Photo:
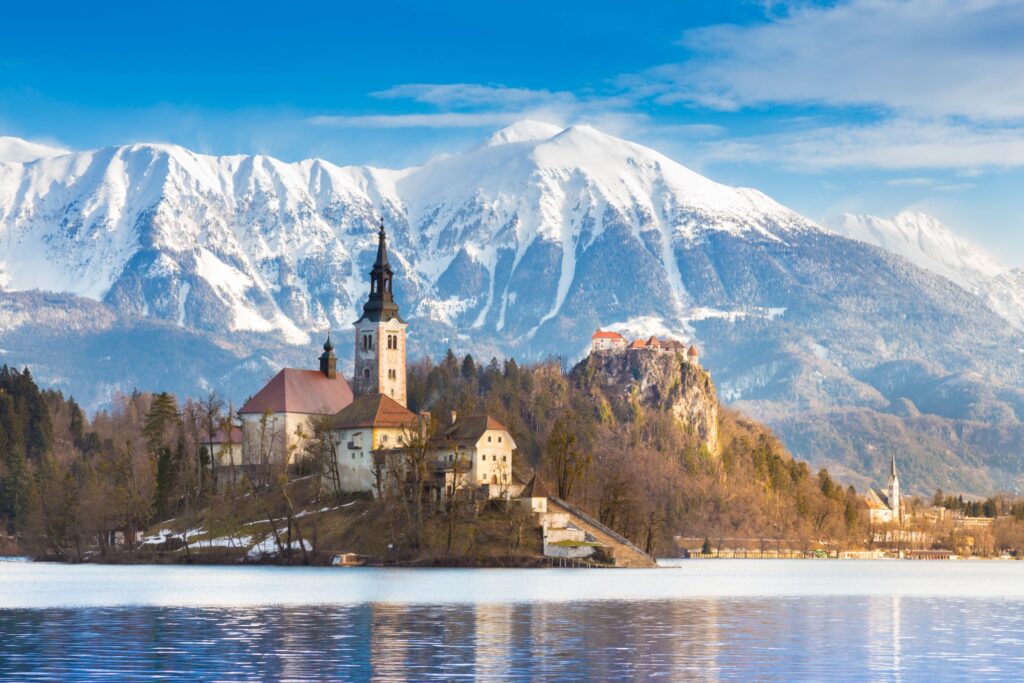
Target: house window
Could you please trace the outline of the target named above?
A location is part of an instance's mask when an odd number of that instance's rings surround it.
[[[387,434],[383,434],[381,438],[382,443],[388,443],[388,436]]]
[[[497,455],[492,455],[492,461],[497,461]]]
[[[498,436],[498,443],[501,443],[502,441],[502,437],[500,436]]]
[[[502,458],[502,462],[507,462],[507,456],[503,455]]]
[[[492,441],[492,437],[490,436],[489,437],[488,435],[487,440],[489,443]]]

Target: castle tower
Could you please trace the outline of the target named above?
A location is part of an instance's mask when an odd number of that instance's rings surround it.
[[[406,333],[407,323],[399,317],[398,307],[394,300],[392,289],[393,272],[388,262],[385,227],[382,218],[379,230],[377,256],[370,274],[370,293],[364,306],[362,316],[355,324],[355,356],[353,386],[356,395],[385,394],[403,406],[407,406],[406,389]]]
[[[893,453],[891,457],[891,465],[890,476],[888,482],[888,498],[889,506],[894,514],[894,519],[898,520],[902,520],[901,509],[901,501],[898,477],[896,471],[895,454]]]

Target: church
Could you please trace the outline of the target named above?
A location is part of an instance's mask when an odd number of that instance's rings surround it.
[[[242,427],[241,463],[248,465],[291,464],[303,456],[301,438],[312,434],[314,420],[327,419],[342,491],[381,494],[384,469],[402,458],[416,434],[427,439],[432,485],[438,491],[470,488],[488,497],[508,496],[513,485],[512,464],[515,443],[505,426],[489,415],[459,415],[453,411],[441,424],[433,424],[428,412],[418,415],[407,409],[407,322],[401,317],[393,292],[394,274],[388,259],[386,231],[382,220],[379,228],[376,258],[370,272],[369,293],[359,319],[354,324],[354,370],[351,386],[337,370],[337,361],[329,335],[319,359],[319,370],[284,368],[238,411]]]
[[[870,488],[865,496],[865,500],[869,513],[869,520],[872,525],[897,523],[901,525],[904,521],[904,513],[900,491],[899,480],[897,476],[895,454],[892,454],[891,459],[890,474],[886,490]]]

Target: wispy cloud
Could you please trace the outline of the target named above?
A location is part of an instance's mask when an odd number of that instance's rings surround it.
[[[476,128],[506,125],[522,118],[530,118],[527,112],[498,112],[475,112],[471,113],[445,112],[417,114],[365,115],[343,116],[320,116],[312,117],[306,120],[315,125],[354,128],[384,129],[391,128]]]
[[[1024,1],[1011,0],[851,0],[825,6],[797,6],[775,20],[752,25],[718,25],[685,32],[680,44],[691,53],[686,63],[659,66],[624,80],[624,84],[663,103],[688,102],[707,108],[733,110],[750,106],[799,103],[814,105],[878,107],[925,116],[959,116],[991,121],[1024,118],[1024,42]]]
[[[703,153],[706,161],[753,162],[769,162],[800,170],[822,170],[842,168],[872,168],[898,170],[937,168],[960,169],[969,174],[979,168],[1024,166],[1024,130],[1017,127],[983,127],[939,121],[926,122],[914,119],[893,119],[874,124],[829,126],[800,131],[732,139],[705,146]]]
[[[935,185],[937,181],[933,178],[925,177],[906,177],[904,178],[897,178],[891,179],[886,182],[887,185],[895,187],[926,187]]]
[[[545,89],[532,89],[509,87],[501,85],[476,84],[471,83],[429,84],[416,83],[399,85],[370,94],[378,99],[404,99],[448,109],[473,108],[516,108],[559,105],[574,105],[578,98],[571,92],[556,92]]]

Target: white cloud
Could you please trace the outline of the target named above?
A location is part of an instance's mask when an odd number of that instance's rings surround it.
[[[758,105],[799,104],[881,108],[926,117],[949,116],[985,120],[1013,120],[1024,116],[1024,0],[851,0],[826,7],[800,6],[767,23],[743,26],[719,25],[686,32],[681,42],[693,55],[685,63],[660,66],[621,81],[634,92],[662,103],[687,102],[712,109],[731,110]]]
[[[522,107],[530,106],[560,104],[565,105],[575,103],[578,99],[571,93],[508,87],[504,86],[467,83],[454,83],[452,84],[403,84],[370,94],[381,99],[407,99],[447,109],[471,108]]]
[[[926,177],[907,177],[903,178],[896,178],[888,180],[886,184],[895,187],[925,187],[934,185],[936,181],[935,179]]]
[[[470,113],[448,112],[417,114],[404,114],[317,116],[306,120],[315,125],[355,128],[372,128],[376,129],[397,128],[470,128],[502,126],[524,118],[530,118],[531,114],[524,112],[474,112]]]
[[[958,169],[969,175],[981,168],[1001,167],[1006,168],[1024,165],[1024,128],[1004,126],[987,127],[946,121],[925,121],[909,118],[898,118],[874,124],[829,126],[798,131],[725,140],[704,146],[702,156],[705,162],[723,161],[736,162],[775,163],[799,170],[823,170],[843,168],[869,168],[899,170],[937,168]]]

